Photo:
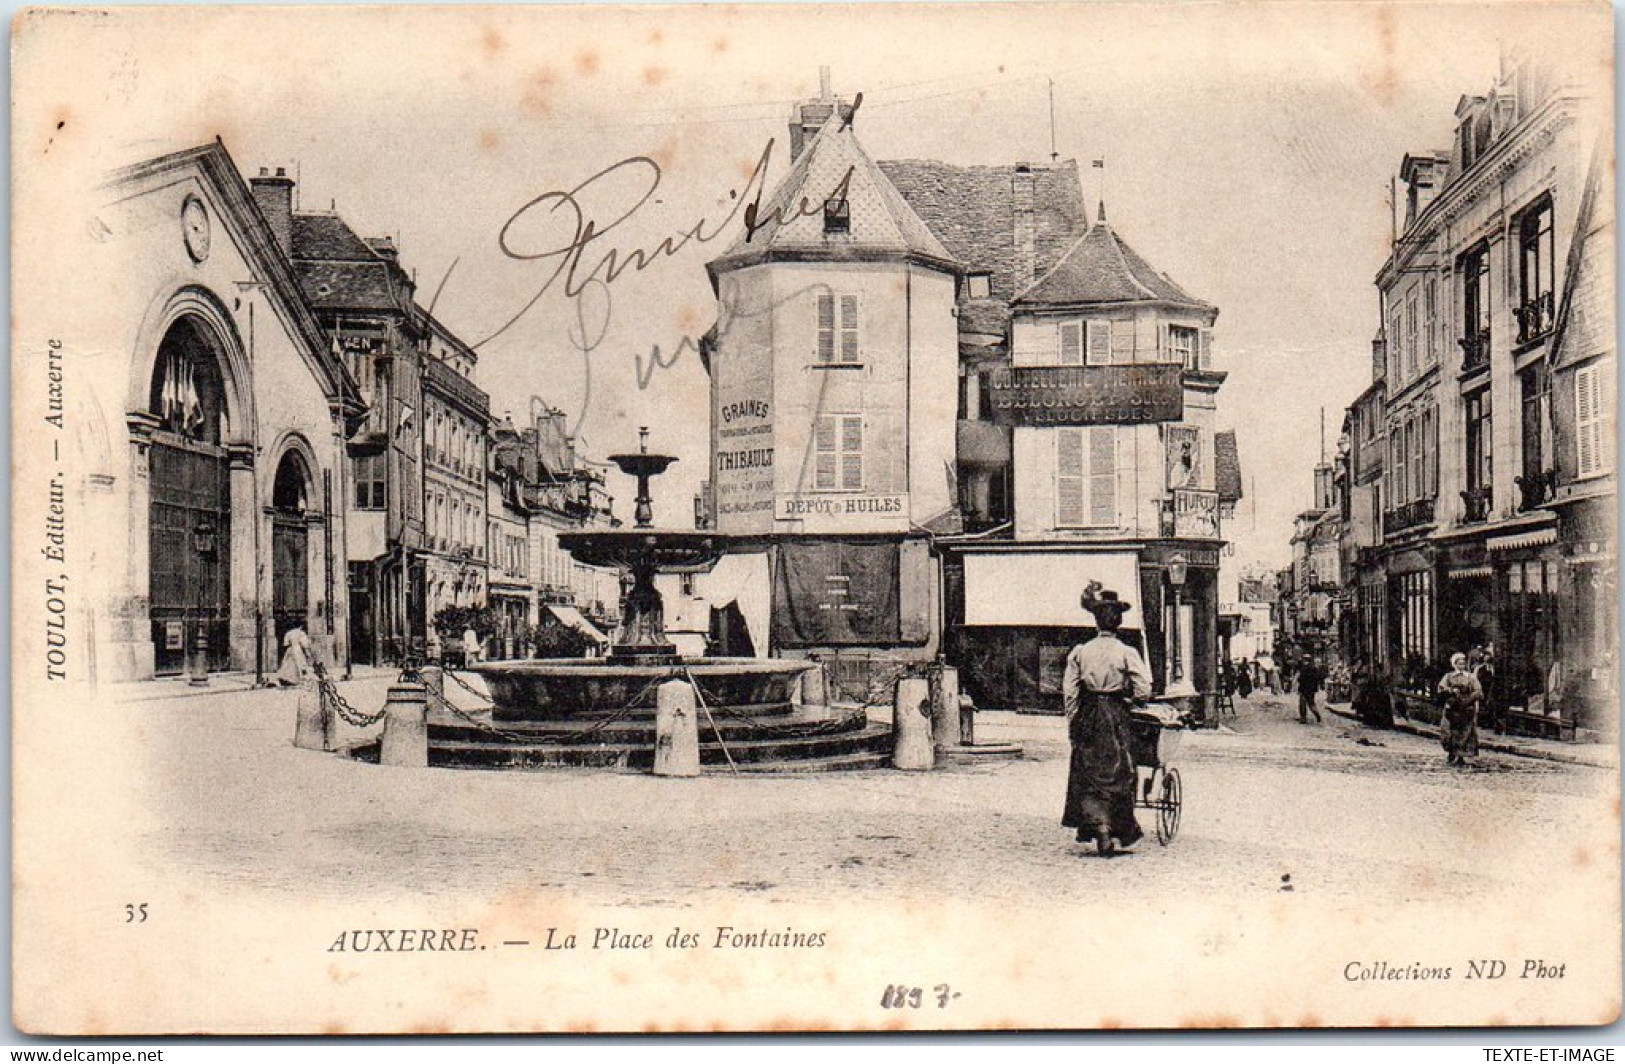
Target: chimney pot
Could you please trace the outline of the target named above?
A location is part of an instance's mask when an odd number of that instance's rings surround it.
[[[276,168],[276,177],[286,177],[286,168],[280,166]]]
[[[269,169],[263,166],[259,168],[259,176],[264,177],[269,176]]]

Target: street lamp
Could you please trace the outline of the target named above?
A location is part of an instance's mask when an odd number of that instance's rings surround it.
[[[1181,594],[1188,575],[1188,562],[1183,554],[1176,553],[1167,560],[1167,575],[1173,594],[1173,606],[1171,622],[1172,645],[1169,673],[1169,694],[1174,693],[1173,688],[1189,686],[1184,683],[1184,663],[1182,658],[1181,611]]]

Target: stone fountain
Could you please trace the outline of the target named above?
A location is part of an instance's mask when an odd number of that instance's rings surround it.
[[[701,764],[731,764],[742,770],[795,771],[879,767],[890,749],[890,725],[869,722],[865,708],[800,704],[795,698],[799,678],[814,665],[803,660],[681,657],[665,634],[663,602],[655,580],[660,572],[705,572],[727,553],[765,550],[765,540],[703,531],[654,529],[649,483],[678,459],[648,452],[646,427],[636,453],[612,455],[611,460],[638,484],[633,527],[560,534],[560,546],[584,564],[618,569],[631,576],[619,626],[606,657],[492,662],[471,666],[490,690],[489,727],[437,713],[429,719],[430,763],[466,767],[525,768],[565,765],[643,768],[653,761],[655,686],[674,677],[690,680],[700,692]]]

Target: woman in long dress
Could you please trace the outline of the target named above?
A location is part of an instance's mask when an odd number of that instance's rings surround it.
[[[1130,604],[1119,600],[1115,592],[1098,590],[1099,585],[1092,582],[1083,595],[1083,606],[1096,616],[1097,636],[1069,652],[1063,682],[1063,698],[1068,719],[1071,754],[1063,826],[1075,829],[1078,842],[1094,841],[1102,857],[1133,846],[1143,835],[1134,813],[1137,776],[1132,754],[1129,710],[1132,703],[1150,696],[1151,675],[1138,651],[1120,641],[1116,633]]]
[[[283,686],[298,686],[310,675],[312,668],[311,644],[307,633],[301,626],[289,630],[284,637],[284,651],[277,677],[278,683]]]
[[[1439,682],[1438,691],[1443,708],[1443,718],[1441,724],[1441,742],[1447,754],[1447,764],[1454,766],[1465,766],[1469,757],[1477,756],[1478,750],[1476,719],[1484,697],[1479,681],[1467,667],[1467,655],[1456,652],[1451,658],[1452,671]]]

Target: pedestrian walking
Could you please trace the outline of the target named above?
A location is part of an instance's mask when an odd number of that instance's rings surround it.
[[[1486,725],[1499,734],[1504,732],[1505,723],[1497,684],[1495,652],[1493,642],[1478,649],[1478,659],[1475,663],[1469,658],[1469,666],[1480,686],[1482,696],[1481,715]]]
[[[1096,619],[1097,635],[1087,643],[1074,647],[1067,657],[1063,681],[1063,699],[1068,721],[1071,755],[1062,825],[1075,829],[1078,842],[1094,841],[1102,857],[1133,847],[1144,836],[1133,811],[1137,778],[1131,747],[1130,705],[1150,696],[1151,674],[1139,652],[1121,641],[1118,634],[1124,614],[1133,607],[1094,581],[1083,592],[1082,604]]]
[[[1451,656],[1451,670],[1438,684],[1438,697],[1443,710],[1441,741],[1447,755],[1447,765],[1465,767],[1468,758],[1478,755],[1476,719],[1483,700],[1483,692],[1478,680],[1468,668],[1466,654],[1457,653]]]
[[[1259,654],[1256,660],[1261,673],[1259,687],[1267,686],[1272,694],[1279,693],[1273,656],[1267,652]]]
[[[465,629],[462,638],[465,660],[465,664],[473,664],[482,661],[482,647],[479,637],[471,627]]]
[[[1316,705],[1316,699],[1325,676],[1314,656],[1306,655],[1302,660],[1296,676],[1299,696],[1298,709],[1301,723],[1307,723],[1309,715],[1313,715],[1316,723],[1322,723],[1322,717]]]
[[[1236,669],[1236,689],[1239,696],[1244,700],[1250,697],[1254,686],[1249,665],[1246,661],[1240,661]]]

